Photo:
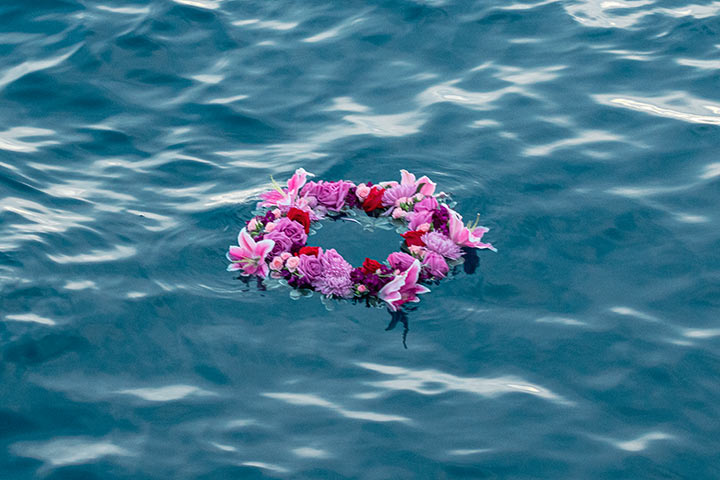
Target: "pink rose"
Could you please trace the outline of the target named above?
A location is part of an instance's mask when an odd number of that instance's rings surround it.
[[[321,262],[318,256],[308,255],[303,254],[298,257],[299,259],[298,272],[302,275],[306,277],[308,281],[313,282],[322,275],[323,267]]]
[[[289,257],[285,263],[285,264],[289,271],[294,272],[296,271],[300,263],[300,259],[297,257],[293,256]]]
[[[431,226],[430,223],[424,223],[420,225],[415,228],[420,231],[427,232],[429,231]]]
[[[273,270],[278,271],[282,269],[284,264],[283,259],[279,256],[275,256],[270,263],[270,268]]]
[[[282,259],[284,261],[291,257],[292,255],[291,253],[287,252],[282,252],[280,255],[280,256]]]
[[[400,205],[409,203],[409,198],[407,197],[399,197],[395,202],[395,206],[400,206]]]
[[[396,219],[404,218],[406,214],[406,212],[400,208],[398,207],[393,210],[392,215],[393,218]]]
[[[256,218],[252,218],[249,222],[247,227],[248,231],[252,232],[256,230],[258,225]]]
[[[370,187],[365,184],[361,184],[357,186],[356,191],[356,196],[361,200],[365,200],[370,192],[371,191],[371,187]]]
[[[265,225],[265,232],[268,233],[272,232],[275,228],[275,223],[271,222],[269,222],[269,223]]]
[[[366,286],[361,284],[357,288],[358,293],[362,293],[360,294],[367,292],[367,290],[368,290]]]
[[[411,253],[417,257],[421,259],[425,257],[427,250],[426,248],[418,245],[413,245],[409,247],[408,247]]]
[[[275,208],[272,212],[276,219],[281,217],[282,216],[282,212],[279,208]]]

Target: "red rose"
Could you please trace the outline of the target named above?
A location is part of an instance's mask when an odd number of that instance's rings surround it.
[[[306,246],[301,248],[298,252],[298,255],[304,255],[313,256],[317,257],[319,254],[319,248],[321,247],[310,247]]]
[[[362,271],[366,274],[371,274],[376,272],[382,265],[378,262],[374,260],[369,258],[365,258],[365,261],[363,262]]]
[[[309,234],[310,222],[309,213],[299,209],[292,207],[289,211],[287,215],[289,219],[297,222],[303,225],[306,234]]]
[[[378,208],[382,205],[382,200],[384,193],[384,188],[373,187],[363,203],[362,208],[363,206],[364,211],[368,213]]]
[[[426,245],[421,238],[426,232],[420,231],[409,231],[402,234],[401,235],[405,240],[408,247],[415,245],[418,246],[424,246]]]

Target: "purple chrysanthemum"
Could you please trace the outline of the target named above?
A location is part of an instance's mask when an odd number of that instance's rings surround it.
[[[392,188],[386,189],[383,195],[382,202],[383,206],[388,206],[395,205],[397,200],[404,197],[409,198],[416,194],[417,188],[415,185],[399,185]]]
[[[352,284],[353,285],[350,275],[352,271],[352,266],[338,253],[334,249],[330,249],[323,252],[319,258],[322,266],[322,272],[314,282],[315,288],[325,295],[334,295],[340,297],[347,297],[351,295]]]
[[[430,251],[435,252],[449,259],[455,260],[462,256],[462,252],[459,246],[455,244],[452,240],[445,235],[439,232],[433,231],[425,234],[421,237],[422,241],[426,243],[426,248]]]

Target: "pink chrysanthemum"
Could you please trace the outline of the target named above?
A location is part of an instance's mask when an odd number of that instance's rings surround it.
[[[322,272],[314,282],[314,287],[322,293],[326,295],[334,295],[340,297],[347,297],[351,295],[352,285],[350,274],[352,270],[352,266],[334,249],[330,249],[323,252],[319,258],[322,266]]]
[[[427,250],[437,253],[449,259],[455,260],[462,256],[462,252],[459,246],[454,243],[450,238],[439,232],[434,231],[424,234],[421,238],[423,242],[425,242]]]
[[[388,206],[395,205],[396,201],[401,198],[406,197],[408,198],[413,196],[417,192],[417,187],[414,185],[399,185],[385,190],[383,195],[382,202],[383,206]]]

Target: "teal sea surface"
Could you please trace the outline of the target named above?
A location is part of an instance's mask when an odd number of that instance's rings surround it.
[[[0,2],[0,479],[141,479],[591,479],[720,479],[720,49],[720,2],[711,0],[504,0],[251,1],[233,0],[39,0]],[[399,181],[401,168],[430,178],[453,197],[466,220],[479,216],[498,252],[480,251],[476,269],[434,285],[401,324],[386,311],[340,302],[329,311],[318,296],[293,300],[288,289],[266,289],[226,271],[225,252],[255,208],[258,194],[302,167],[324,180]],[[335,222],[318,231],[313,244],[335,248],[356,265],[366,256],[381,259],[398,248],[401,239],[392,231],[365,232],[358,224]]]

